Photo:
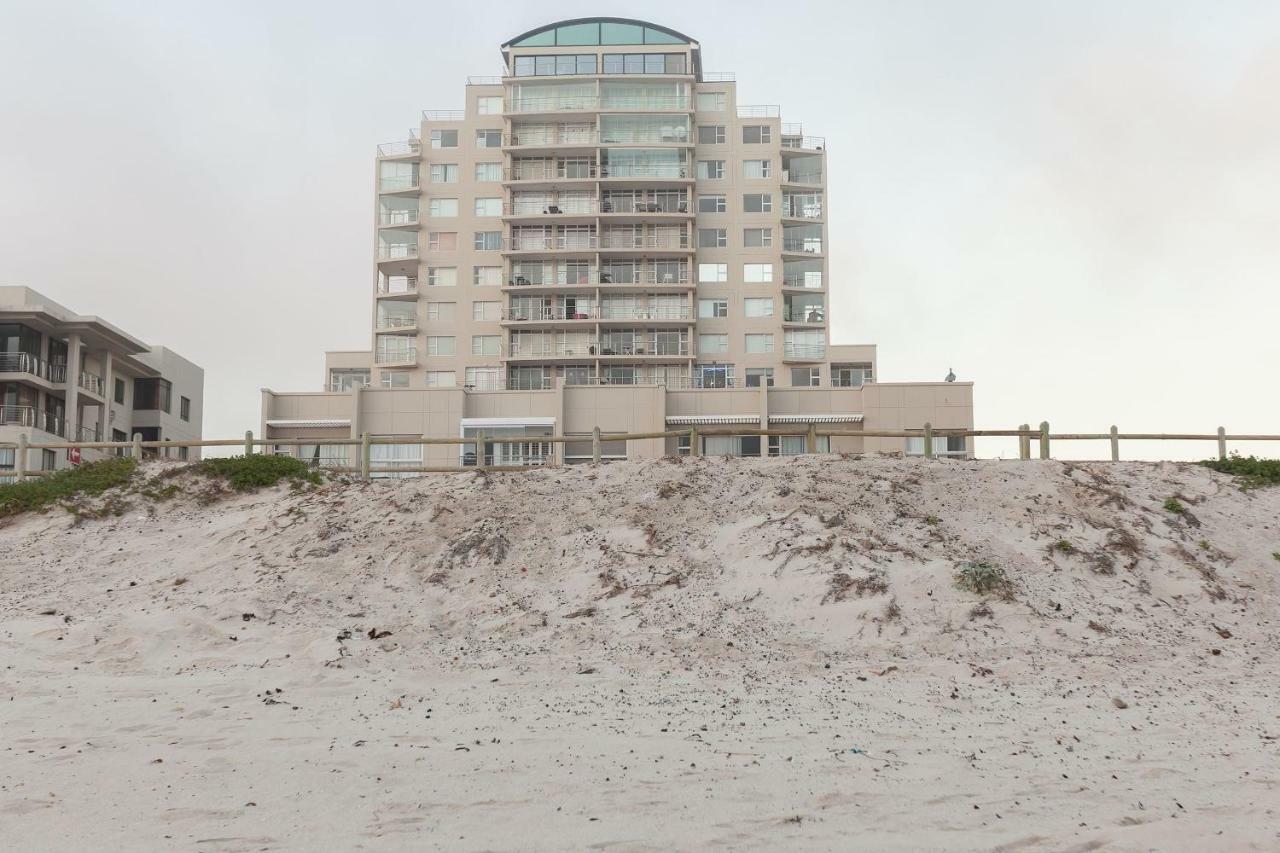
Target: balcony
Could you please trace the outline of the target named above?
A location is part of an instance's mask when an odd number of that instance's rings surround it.
[[[794,149],[810,151],[825,151],[826,145],[825,137],[813,136],[789,135],[784,131],[781,140],[781,147],[787,149]]]
[[[420,212],[416,207],[403,209],[381,210],[379,216],[379,227],[418,227],[420,223]]]
[[[783,253],[802,254],[822,254],[822,243],[821,238],[784,238],[782,249]]]
[[[536,125],[515,127],[512,133],[503,137],[502,146],[508,148],[550,148],[580,146],[595,146],[599,140],[599,134],[593,126],[588,128],[557,125]]]
[[[813,344],[784,341],[783,361],[821,361],[825,356],[825,344]]]
[[[799,306],[793,307],[784,305],[783,316],[783,323],[789,323],[822,325],[825,321],[825,312],[823,306]]]
[[[599,236],[599,250],[629,251],[646,250],[691,250],[693,246],[689,234],[649,234],[611,233],[607,232]]]
[[[781,214],[783,218],[817,221],[823,219],[823,205],[821,199],[802,199],[784,196]]]
[[[375,352],[374,364],[381,366],[411,366],[417,364],[417,352],[415,346],[402,349]]]
[[[599,204],[595,198],[559,199],[555,201],[548,201],[540,199],[516,199],[503,205],[503,217],[509,219],[520,219],[524,218],[543,219],[550,218],[559,221],[571,220],[577,217],[593,218],[598,212]]]
[[[596,348],[594,342],[588,339],[563,340],[548,335],[524,338],[513,336],[509,345],[507,360],[518,360],[578,358],[588,358],[594,355]]]
[[[600,166],[600,179],[605,180],[623,180],[632,179],[693,181],[692,171],[686,164],[670,163],[643,164],[639,163],[605,163]]]
[[[599,171],[594,163],[549,163],[533,162],[503,170],[503,180],[508,183],[521,182],[529,183],[544,182],[556,182],[580,180],[595,180]]]
[[[619,307],[606,304],[600,308],[600,322],[605,323],[650,322],[674,322],[687,323],[693,321],[693,310],[688,306],[655,306]]]
[[[421,180],[420,175],[401,176],[380,176],[378,186],[379,193],[388,194],[415,192],[421,192]]]
[[[808,170],[784,169],[782,172],[782,184],[789,184],[812,185],[821,186],[823,183],[823,173],[819,170]]]
[[[515,235],[503,239],[502,244],[503,252],[575,252],[594,251],[599,240],[595,234],[566,234],[548,235],[541,234],[537,235]]]
[[[377,149],[377,155],[381,158],[394,158],[416,156],[421,154],[421,140],[412,132],[407,140],[378,144]]]
[[[102,377],[91,373],[82,371],[79,376],[78,383],[78,387],[101,398],[105,398],[105,385]]]
[[[417,243],[405,243],[401,244],[389,244],[380,246],[377,255],[377,261],[382,262],[415,259],[419,257],[419,249]]]
[[[376,318],[375,323],[376,329],[381,331],[392,330],[409,330],[417,327],[417,316],[384,316]]]
[[[0,425],[17,426],[38,429],[61,438],[66,438],[66,421],[50,413],[42,411],[30,406],[0,406]]]
[[[392,276],[388,277],[380,277],[377,285],[376,296],[381,297],[401,298],[410,297],[416,297],[418,286],[416,277]]]
[[[679,339],[655,336],[624,336],[607,336],[600,339],[593,355],[598,354],[602,358],[624,357],[633,358],[692,357],[691,343],[686,339]]]
[[[608,194],[601,200],[600,209],[602,214],[653,215],[665,214],[670,215],[691,215],[687,198],[682,191],[667,191],[667,193],[647,197],[643,194]]]

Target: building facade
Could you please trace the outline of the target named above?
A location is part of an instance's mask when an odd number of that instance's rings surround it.
[[[840,416],[849,424],[972,426],[971,385],[930,383],[893,386],[876,383],[875,347],[830,344],[826,141],[782,120],[780,107],[740,104],[733,75],[704,71],[699,43],[666,27],[634,20],[596,18],[559,22],[523,34],[502,45],[503,77],[469,79],[463,111],[427,111],[408,140],[379,146],[375,178],[372,351],[330,353],[322,396],[263,393],[265,435],[298,436],[300,430],[461,435],[470,429],[578,429],[572,411],[623,412],[611,432],[644,431],[703,417],[761,425],[771,417]],[[707,452],[790,453],[789,441],[771,446],[709,438]],[[427,421],[382,417],[384,411],[431,414]]]
[[[70,441],[129,441],[136,432],[145,440],[201,438],[203,370],[165,347],[148,345],[98,317],[78,315],[27,286],[0,287],[0,445],[14,445],[23,434],[31,444]],[[28,451],[27,470],[52,470],[106,456],[104,450],[36,450]],[[0,480],[16,468],[16,448],[0,446]],[[173,450],[174,457],[199,459],[199,448]]]

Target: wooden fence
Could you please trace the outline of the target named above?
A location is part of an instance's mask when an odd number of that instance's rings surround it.
[[[138,433],[128,442],[60,442],[32,443],[22,434],[16,443],[2,443],[0,447],[16,449],[15,479],[52,473],[46,470],[28,471],[28,450],[92,449],[122,452],[140,459],[144,451],[188,447],[242,447],[245,455],[252,455],[255,447],[340,446],[359,448],[357,466],[325,465],[326,470],[358,474],[365,479],[377,474],[462,472],[478,470],[501,471],[535,471],[540,465],[489,465],[483,447],[492,444],[517,444],[533,442],[552,444],[587,441],[584,436],[488,436],[482,433],[468,437],[373,438],[367,433],[356,439],[261,439],[248,430],[243,439],[175,440],[143,441]],[[805,427],[764,429],[735,426],[701,427],[645,433],[603,434],[598,426],[591,434],[592,463],[601,463],[603,443],[689,437],[689,455],[701,456],[700,436],[806,436],[805,453],[818,453],[819,437],[886,438],[922,438],[924,457],[934,457],[934,440],[949,437],[1017,437],[1020,460],[1032,459],[1032,441],[1037,442],[1039,459],[1049,460],[1052,441],[1109,440],[1112,462],[1120,459],[1119,442],[1123,440],[1149,440],[1216,441],[1218,458],[1227,458],[1227,441],[1280,441],[1278,434],[1229,434],[1220,426],[1215,434],[1120,433],[1115,425],[1106,433],[1051,433],[1048,422],[1042,422],[1037,430],[1026,424],[1011,430],[934,429],[930,424],[914,430],[847,430],[822,428],[814,422]],[[371,451],[373,445],[448,445],[477,448],[474,466],[372,466]]]

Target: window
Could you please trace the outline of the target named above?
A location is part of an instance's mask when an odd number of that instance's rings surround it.
[[[719,263],[700,263],[698,266],[698,279],[699,283],[720,283],[727,282],[727,264]]]
[[[452,356],[456,354],[455,338],[452,336],[427,336],[425,340],[426,344],[426,351],[428,356]]]
[[[169,413],[171,409],[171,400],[172,384],[166,379],[136,379],[134,383],[134,391],[133,406],[134,410],[152,411],[156,410]]]
[[[492,251],[496,251],[501,249],[501,231],[484,231],[482,232],[474,232],[473,248],[477,250]]]
[[[405,388],[409,387],[410,374],[406,371],[382,371],[380,378],[380,386],[383,388]]]
[[[472,319],[476,321],[496,321],[500,319],[501,315],[501,303],[497,301],[472,301]]]
[[[560,55],[519,56],[514,59],[513,71],[515,77],[546,76],[587,75],[596,73],[596,54],[570,54]],[[605,73],[620,73],[606,70]]]
[[[452,251],[457,249],[457,236],[456,232],[428,232],[428,245],[427,247],[429,251]]]
[[[747,318],[760,318],[773,316],[773,299],[768,297],[762,298],[748,298],[744,299],[744,313]]]
[[[603,74],[657,74],[678,75],[687,74],[684,54],[675,53],[639,54],[617,54],[605,54],[603,58]],[[593,70],[579,73],[594,73],[594,65]]]
[[[475,166],[475,180],[478,182],[496,182],[501,181],[502,177],[501,163],[477,163]]]
[[[698,316],[700,319],[723,318],[727,317],[728,313],[727,307],[728,303],[726,298],[698,299]]]
[[[454,287],[457,283],[457,271],[456,267],[428,267],[427,274],[427,285],[430,287]]]
[[[749,248],[756,247],[770,247],[772,244],[772,228],[748,228],[744,230],[744,246]]]
[[[726,200],[726,196],[722,195],[698,195],[698,213],[725,213],[727,209]]]
[[[794,387],[817,387],[820,383],[820,368],[816,367],[793,367],[791,370],[791,385]]]
[[[458,148],[458,132],[456,129],[452,130],[441,130],[432,130],[430,136],[431,148],[437,149],[446,148]]]
[[[715,92],[711,93],[696,93],[695,106],[697,112],[723,112],[726,108],[726,93],[720,92]]]
[[[475,215],[479,217],[498,217],[502,215],[502,198],[475,198]]]
[[[496,355],[500,354],[500,336],[496,335],[473,335],[471,339],[471,355]]]
[[[835,387],[857,387],[874,381],[872,367],[868,362],[863,364],[841,365],[835,364],[831,365],[831,384]]]
[[[724,178],[725,166],[725,160],[699,160],[696,165],[696,177],[700,180],[718,180]]]
[[[500,286],[502,281],[502,268],[495,266],[473,266],[473,286]]]
[[[726,125],[699,125],[697,129],[698,133],[698,144],[702,145],[711,144],[722,144],[726,142]]]
[[[699,354],[703,355],[728,353],[728,334],[700,334],[698,338]]]
[[[746,368],[746,387],[758,387],[762,384],[768,387],[772,387],[774,383],[773,376],[773,368]]]
[[[501,370],[497,367],[466,367],[464,373],[464,383],[466,387],[484,390],[501,390]]]
[[[503,98],[500,96],[479,96],[477,99],[477,114],[482,115],[500,115],[503,111]]]
[[[743,174],[744,178],[767,178],[771,177],[771,160],[743,160]]]
[[[362,387],[370,385],[370,371],[366,369],[334,369],[330,371],[329,386],[329,391],[347,392],[356,387]]]
[[[767,125],[746,125],[742,127],[742,140],[744,144],[766,144],[771,142],[771,128]]]
[[[458,168],[457,164],[433,164],[430,166],[429,181],[432,183],[456,183],[458,179]]]
[[[743,210],[747,213],[768,213],[772,211],[772,195],[768,193],[758,193],[756,194],[747,194],[743,196]]]
[[[745,351],[749,354],[773,353],[774,349],[774,336],[771,334],[761,333],[745,334]]]
[[[716,248],[727,247],[727,229],[721,228],[712,228],[708,229],[700,228],[698,231],[698,248]]]
[[[428,204],[428,217],[458,217],[458,200],[453,198],[431,198]]]
[[[743,265],[743,278],[746,283],[765,283],[772,282],[773,265],[770,263],[750,263]]]
[[[117,377],[114,380],[114,391],[113,398],[115,403],[123,405],[125,401],[125,389],[126,387],[124,379]]]
[[[179,415],[181,420],[190,422],[191,416],[191,400],[183,395],[180,399],[180,410]]]
[[[427,388],[449,388],[456,387],[456,371],[427,371],[425,374],[425,383]]]
[[[497,148],[501,147],[502,133],[500,130],[476,130],[476,148]]]
[[[180,461],[187,461],[189,458],[189,452],[190,448],[186,446],[178,447],[178,456]]]
[[[427,320],[430,322],[451,322],[454,320],[456,303],[448,302],[431,301],[427,303]]]

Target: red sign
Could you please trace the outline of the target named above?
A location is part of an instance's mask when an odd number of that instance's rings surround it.
[[[73,464],[80,464],[81,460],[81,450],[77,447],[67,448],[67,459]]]

